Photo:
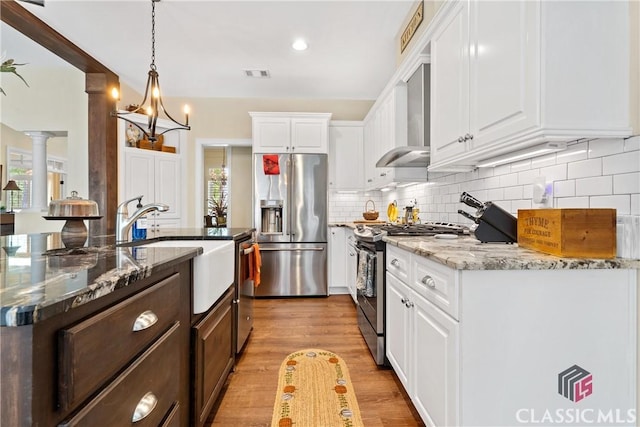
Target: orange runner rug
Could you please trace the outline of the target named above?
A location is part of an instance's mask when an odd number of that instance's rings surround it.
[[[344,361],[334,353],[319,349],[306,349],[289,354],[283,362],[279,371],[279,379],[272,420],[272,427],[364,427],[360,412],[347,367]]]

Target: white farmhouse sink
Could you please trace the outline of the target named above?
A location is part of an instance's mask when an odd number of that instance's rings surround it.
[[[194,258],[193,285],[193,314],[206,312],[229,287],[234,282],[234,268],[235,248],[233,240],[164,240],[142,245],[142,247],[203,247],[203,254]]]

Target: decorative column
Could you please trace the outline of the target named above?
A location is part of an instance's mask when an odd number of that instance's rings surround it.
[[[47,210],[48,206],[47,197],[47,148],[46,143],[49,138],[55,136],[55,133],[43,131],[26,131],[25,134],[32,138],[32,190],[31,211],[42,211]]]

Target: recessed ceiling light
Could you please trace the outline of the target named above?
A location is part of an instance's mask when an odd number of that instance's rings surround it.
[[[306,50],[308,46],[306,42],[302,39],[296,39],[292,45],[293,49],[300,51]]]

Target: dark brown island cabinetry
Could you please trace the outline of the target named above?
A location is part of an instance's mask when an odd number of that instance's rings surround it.
[[[233,344],[234,338],[233,332],[234,328],[233,303],[235,292],[235,286],[231,286],[217,303],[203,316],[195,321],[192,328],[193,350],[193,370],[194,374],[193,383],[193,402],[194,418],[192,425],[199,427],[203,426],[223,387],[229,374],[233,368],[235,359],[235,352]]]
[[[1,334],[2,425],[21,426],[160,426],[188,426],[190,416],[190,339],[192,262],[185,261],[154,273],[150,276],[82,305],[42,321],[19,327],[2,327]]]

